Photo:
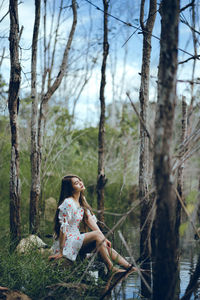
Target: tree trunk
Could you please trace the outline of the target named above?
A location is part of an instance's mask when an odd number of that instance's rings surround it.
[[[187,127],[187,105],[185,101],[185,97],[183,97],[182,100],[182,130],[181,135],[180,144],[184,144],[183,143],[186,137]],[[178,168],[177,175],[177,190],[181,198],[183,197],[183,174],[184,164],[183,164]],[[180,199],[177,199],[176,216],[176,231],[177,237],[179,237],[178,232],[179,232],[179,228],[181,221],[181,204],[179,200]],[[183,147],[182,150],[180,154],[181,158],[183,155],[185,150]],[[179,241],[178,242],[179,244]]]
[[[101,70],[101,75],[100,94],[100,98],[101,112],[99,125],[98,144],[98,167],[97,190],[97,206],[99,211],[98,216],[99,221],[102,222],[100,226],[103,231],[104,228],[103,224],[104,222],[104,187],[106,183],[105,170],[104,151],[105,153],[105,98],[104,94],[106,82],[106,65],[107,57],[109,52],[108,35],[108,14],[107,16],[108,10],[108,0],[103,0],[104,10],[104,30],[103,53],[103,58]]]
[[[39,225],[38,206],[40,194],[40,188],[39,179],[40,177],[38,171],[37,164],[39,157],[38,158],[37,135],[37,108],[38,104],[36,84],[36,80],[37,54],[38,38],[40,22],[40,14],[41,0],[35,0],[35,20],[33,32],[32,45],[32,50],[31,73],[31,94],[32,104],[31,127],[31,154],[30,158],[31,164],[31,180],[30,203],[30,215],[29,219],[30,225],[29,224],[30,233],[37,233]]]
[[[176,199],[171,170],[171,145],[173,130],[174,111],[176,98],[176,83],[177,61],[178,33],[179,11],[179,0],[163,0],[161,7],[161,28],[160,57],[158,79],[158,100],[155,126],[154,169],[155,183],[157,195],[156,228],[156,256],[153,273],[153,300],[171,300],[178,299],[177,289],[178,277],[178,248],[177,241],[178,237],[175,230],[176,222]]]
[[[76,0],[72,0],[73,21],[70,32],[64,52],[61,65],[57,76],[51,86],[48,87],[47,92],[43,95],[41,100],[38,120],[37,137],[37,143],[36,147],[37,151],[37,157],[36,166],[34,166],[35,174],[34,172],[35,185],[33,182],[34,187],[34,191],[32,191],[31,196],[32,197],[31,201],[32,205],[30,213],[31,219],[30,223],[30,227],[32,232],[37,232],[39,227],[39,213],[38,208],[41,189],[41,175],[40,177],[41,171],[42,149],[42,136],[43,138],[42,124],[44,117],[44,109],[49,100],[61,84],[67,65],[68,61],[68,57],[71,46],[75,31],[77,22],[77,7]]]
[[[143,121],[144,125],[140,124],[140,146],[139,169],[139,197],[140,201],[147,195],[148,191],[148,180],[149,174],[148,170],[149,152],[149,139],[146,131],[143,126],[147,127],[147,110],[149,99],[149,82],[150,68],[151,46],[151,36],[156,16],[157,5],[156,0],[150,0],[149,15],[145,26],[143,21],[144,15],[144,8],[145,0],[141,0],[140,20],[140,24],[143,31],[143,53],[142,60],[141,81],[140,92],[139,96],[140,102],[140,117]],[[141,229],[140,238],[140,259],[142,260],[141,269],[150,269],[150,257],[151,253],[150,240],[150,235],[151,219],[149,215],[150,209],[151,208],[150,203],[149,197],[147,197],[140,203],[140,231]],[[142,279],[141,284],[141,292],[144,297],[150,297],[150,293]],[[151,286],[151,277],[145,274],[144,274],[146,281],[148,281],[149,286]]]
[[[10,227],[11,245],[11,249],[15,248],[21,237],[21,233],[20,202],[20,190],[19,167],[19,143],[18,120],[19,98],[19,93],[21,78],[21,68],[19,60],[19,53],[18,49],[19,45],[19,34],[18,11],[18,0],[10,0],[9,8],[10,16],[10,34],[9,38],[10,44],[10,62],[11,66],[10,71],[10,79],[9,88],[8,105],[10,118],[11,136],[11,154],[10,177]]]
[[[200,176],[199,178],[198,192],[197,203],[197,223],[200,229]]]

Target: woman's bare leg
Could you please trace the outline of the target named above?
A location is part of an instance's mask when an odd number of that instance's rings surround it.
[[[108,267],[108,269],[114,271],[119,272],[123,272],[123,270],[119,270],[119,269],[114,267],[112,262],[110,258],[111,256],[106,245],[103,241],[105,238],[101,232],[97,231],[93,231],[91,232],[85,233],[85,235],[83,243],[83,247],[95,240],[96,242],[97,249],[98,249],[101,255],[103,260],[104,260]]]
[[[108,251],[110,256],[113,261],[122,266],[126,269],[130,268],[131,266],[131,264],[118,253],[117,252],[117,251],[112,248],[108,248]]]

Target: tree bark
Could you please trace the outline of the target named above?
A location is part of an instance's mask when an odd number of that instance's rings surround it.
[[[37,165],[34,169],[37,171],[36,176],[36,180],[37,184],[35,185],[36,189],[34,193],[32,193],[32,200],[33,205],[31,215],[32,213],[31,230],[33,232],[37,232],[39,227],[39,219],[38,215],[39,215],[38,207],[41,189],[41,171],[42,149],[42,139],[43,135],[42,128],[42,124],[44,117],[44,109],[49,100],[61,84],[67,65],[68,61],[68,57],[71,46],[75,31],[77,22],[77,7],[76,0],[72,0],[73,21],[70,32],[64,52],[61,65],[58,73],[56,78],[50,87],[49,85],[47,92],[43,95],[41,100],[38,120],[37,141]]]
[[[156,228],[156,256],[153,273],[153,300],[171,300],[178,299],[177,287],[178,279],[178,248],[177,235],[175,230],[176,222],[176,199],[171,170],[171,146],[173,131],[174,110],[176,99],[176,84],[177,62],[178,33],[179,11],[179,0],[163,0],[161,7],[161,31],[160,54],[158,81],[158,99],[155,125],[154,154],[154,167],[155,185],[157,194]]]
[[[141,81],[139,98],[140,100],[140,117],[145,125],[140,124],[140,145],[139,168],[139,196],[140,202],[147,195],[149,183],[148,184],[149,173],[148,169],[149,153],[149,138],[145,129],[144,130],[144,126],[147,128],[147,113],[149,98],[149,84],[150,68],[151,46],[151,37],[154,24],[156,16],[157,6],[156,0],[150,0],[149,13],[146,25],[144,23],[144,8],[145,0],[141,0],[140,19],[140,23],[143,33],[143,51],[142,60]],[[149,197],[147,197],[140,203],[140,231],[141,229],[140,238],[140,259],[142,260],[141,269],[150,269],[150,258],[151,254],[150,239],[150,235],[151,219],[149,215],[150,210],[151,206]],[[145,284],[143,280],[141,280],[141,292],[144,297],[150,297],[150,293]],[[148,282],[149,286],[151,286],[151,277],[145,274],[145,278]]]
[[[103,57],[101,71],[100,95],[100,100],[101,110],[99,126],[98,143],[98,167],[97,190],[97,206],[99,211],[98,216],[99,221],[102,222],[100,226],[103,231],[104,228],[103,224],[104,222],[104,187],[106,183],[105,168],[105,163],[104,159],[105,151],[105,96],[104,94],[106,82],[106,65],[107,57],[109,52],[108,35],[108,9],[109,3],[108,5],[108,0],[103,0],[104,10],[104,29],[103,52]]]
[[[30,202],[30,206],[29,227],[30,233],[37,233],[39,225],[38,206],[40,194],[40,189],[39,176],[37,164],[39,157],[38,147],[37,142],[37,117],[38,107],[37,109],[38,103],[36,83],[37,79],[36,73],[37,63],[37,56],[38,40],[40,21],[40,14],[41,0],[35,0],[35,19],[33,32],[32,45],[32,49],[31,72],[31,95],[32,103],[31,126],[31,154],[30,158],[31,164],[31,181]]]
[[[200,229],[200,176],[199,178],[198,192],[197,203],[197,223]]]
[[[187,129],[187,103],[185,102],[185,98],[183,95],[182,102],[182,130],[181,135],[180,144],[184,144],[183,143],[186,137]],[[177,172],[177,190],[181,198],[183,197],[183,176],[184,164],[180,165]],[[179,233],[179,228],[181,221],[181,204],[179,200],[178,198],[176,201],[177,205],[176,210],[176,233],[178,238],[179,236],[178,231]],[[182,150],[180,154],[179,154],[181,158],[183,155],[185,150],[183,146],[182,149]],[[177,241],[179,245],[179,240],[177,240]]]
[[[10,47],[10,62],[11,66],[10,71],[10,79],[9,88],[8,105],[10,118],[11,136],[11,154],[10,177],[10,229],[11,245],[11,249],[15,248],[21,237],[21,229],[20,206],[20,189],[19,166],[19,141],[18,120],[19,98],[19,94],[21,79],[21,68],[19,60],[19,53],[18,49],[19,45],[19,32],[18,9],[18,0],[10,0],[9,6],[10,18],[10,33],[9,37]]]

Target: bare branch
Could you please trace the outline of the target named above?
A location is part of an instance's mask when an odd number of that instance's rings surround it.
[[[145,0],[141,0],[140,13],[140,25],[143,31],[144,30],[146,29],[144,23],[144,8]]]
[[[0,61],[0,68],[1,68],[4,57],[5,59],[4,53],[5,55],[5,47],[3,47],[3,49]]]
[[[22,34],[24,27],[24,26],[22,24],[19,34],[19,42],[21,39]]]
[[[191,6],[193,6],[195,2],[195,0],[192,0],[191,2],[182,8],[181,7],[180,12],[182,12]]]
[[[138,27],[130,23],[126,22],[122,20],[117,17],[116,17],[109,13],[106,14],[111,17],[125,25],[133,28],[137,30],[136,31],[139,29]],[[104,12],[101,8],[90,1],[88,0],[84,0],[93,6],[98,10],[102,12]],[[192,56],[194,55],[190,53],[183,49],[179,48],[178,49],[178,50],[190,56]],[[155,34],[151,34],[151,36],[160,41],[160,38],[159,37],[154,35]],[[147,30],[146,32],[148,32]],[[140,33],[142,33],[141,31]]]
[[[179,65],[182,64],[189,62],[187,61],[198,59],[199,60],[200,59],[200,55],[193,55],[193,56],[185,60],[178,63]]]
[[[6,14],[0,19],[0,24],[4,19],[4,18],[8,15],[10,11],[8,10]]]
[[[152,289],[151,288],[146,281],[137,265],[135,260],[130,249],[130,248],[126,242],[120,230],[118,232],[119,236],[122,241],[122,242],[126,249],[131,259],[134,266],[135,267],[137,268],[137,271],[139,275],[143,281],[150,292],[151,293],[152,293]]]
[[[153,142],[149,132],[144,123],[137,110],[137,109],[134,104],[130,97],[130,96],[129,92],[126,92],[126,94],[130,101],[133,108],[136,113],[136,114],[139,119],[141,124],[146,132],[147,135],[150,140],[150,141],[153,146]]]
[[[181,17],[180,21],[184,24],[188,26],[191,30],[191,31],[200,35],[200,32],[197,30],[192,26],[185,20],[184,21]]]
[[[190,221],[191,224],[193,228],[199,239],[200,239],[200,232],[199,234],[198,230],[190,217],[190,215],[181,197],[180,196],[180,195],[175,187],[174,188],[175,192],[179,201],[180,201],[181,205],[187,216],[189,221]]]
[[[70,50],[74,34],[77,22],[77,10],[76,5],[77,5],[75,0],[72,0],[73,19],[73,21],[71,29],[65,50],[63,56],[62,62],[60,68],[60,69],[54,82],[49,88],[45,95],[44,96],[41,102],[41,106],[47,102],[59,86],[61,82],[64,75],[64,72],[66,68],[68,60],[69,50]]]
[[[175,162],[173,168],[172,167],[172,172],[175,173],[176,169],[179,167],[194,154],[200,150],[200,146],[197,146],[195,149],[191,150],[189,150],[187,151],[179,162],[177,161]]]
[[[190,85],[193,85],[193,84],[200,84],[200,80],[197,78],[196,80],[198,81],[192,81],[192,80],[181,80],[181,79],[177,80],[177,82],[180,82],[180,83],[189,83]],[[199,80],[199,81],[198,80]]]
[[[4,19],[10,12],[10,10],[8,10],[6,14],[0,19],[0,24]],[[20,1],[18,4],[18,6],[24,2]]]

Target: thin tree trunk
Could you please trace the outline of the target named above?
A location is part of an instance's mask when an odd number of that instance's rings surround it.
[[[21,68],[19,60],[19,53],[18,49],[19,45],[19,33],[18,10],[18,0],[10,0],[9,8],[10,16],[10,34],[9,38],[10,44],[10,61],[11,65],[10,74],[9,93],[8,100],[8,105],[10,117],[11,137],[11,154],[10,177],[10,226],[11,248],[12,249],[16,246],[19,241],[21,237],[21,233],[20,202],[20,190],[19,167],[19,143],[18,120],[19,98],[19,92],[21,80]]]
[[[143,31],[143,53],[142,60],[141,81],[140,92],[139,96],[140,102],[140,117],[143,121],[146,128],[147,126],[147,111],[149,99],[149,84],[150,68],[151,46],[151,36],[156,16],[157,4],[156,0],[150,0],[149,13],[146,25],[144,23],[144,10],[145,0],[141,0],[140,19],[140,24]],[[151,206],[149,197],[147,197],[142,202],[140,206],[140,227],[141,231],[140,236],[140,258],[142,262],[141,268],[146,269],[150,269],[150,257],[151,253],[150,240],[150,235],[149,233],[151,225],[151,219],[149,216]],[[140,200],[144,198],[148,192],[148,180],[149,174],[148,170],[149,152],[149,139],[143,125],[140,124],[140,146],[139,169],[139,196]],[[145,284],[143,280],[141,280],[141,292],[144,297],[150,297],[150,293]],[[151,286],[151,277],[145,274],[145,278],[148,282],[149,286]]]
[[[54,81],[50,87],[49,85],[47,92],[43,95],[41,100],[38,120],[37,143],[37,165],[35,169],[37,170],[36,177],[37,184],[36,189],[37,187],[36,193],[32,194],[33,197],[32,202],[33,204],[31,214],[32,221],[31,224],[31,232],[37,232],[39,227],[39,216],[38,218],[39,213],[38,208],[41,189],[41,171],[42,149],[42,136],[43,138],[42,124],[44,117],[44,109],[49,100],[61,84],[67,65],[68,61],[68,57],[71,46],[75,31],[77,22],[77,7],[76,0],[72,0],[73,21],[70,32],[64,52],[60,69]]]
[[[178,256],[177,235],[175,230],[176,222],[176,199],[171,172],[171,147],[173,131],[174,110],[176,99],[176,82],[177,62],[178,32],[179,12],[180,8],[179,0],[163,0],[161,7],[161,28],[160,57],[158,79],[158,100],[155,126],[154,153],[154,169],[155,183],[157,195],[156,228],[156,256],[153,273],[153,300],[173,300],[179,298],[177,293],[178,273]]]
[[[197,223],[200,229],[200,176],[199,178],[198,192],[197,203]]]
[[[188,110],[187,123],[188,135],[189,135],[192,129],[191,122],[193,111],[194,108],[193,107],[195,99],[194,90],[195,71],[196,67],[196,57],[193,61],[192,71],[191,86],[191,97],[190,104]],[[194,30],[192,30],[192,35],[194,51],[194,56],[197,57],[198,55],[197,47],[198,41],[195,30]],[[196,25],[196,15],[195,4],[195,0],[194,3],[192,5],[192,12],[191,10],[192,16],[192,28],[194,28],[195,29]]]
[[[185,102],[185,98],[183,95],[182,102],[182,129],[180,143],[181,144],[183,143],[186,137],[187,127],[187,103]],[[184,164],[183,164],[178,168],[177,175],[177,190],[181,198],[183,197],[183,174]],[[178,198],[176,202],[177,203],[176,212],[176,231],[177,237],[179,237],[178,232],[179,232],[179,228],[181,221],[181,204]],[[183,146],[182,151],[179,155],[182,157],[182,154],[183,156],[185,150]],[[179,239],[177,242],[178,242],[179,245]]]
[[[31,180],[30,203],[30,215],[29,220],[30,224],[29,227],[31,233],[37,233],[39,224],[38,216],[37,211],[38,213],[38,206],[40,194],[39,181],[39,177],[37,165],[38,160],[39,156],[37,144],[37,115],[38,107],[37,109],[38,104],[37,93],[36,82],[37,54],[38,40],[40,21],[40,14],[41,0],[35,0],[35,20],[33,33],[32,44],[32,50],[31,73],[31,94],[32,104],[31,127],[31,154],[30,158],[31,162]]]
[[[101,223],[100,226],[102,230],[105,227],[103,226],[104,220],[104,187],[106,183],[105,170],[105,163],[104,159],[105,151],[105,98],[104,94],[106,82],[106,65],[107,57],[109,52],[108,35],[108,0],[103,0],[104,10],[104,30],[103,53],[103,58],[101,70],[101,75],[100,94],[100,98],[101,112],[99,125],[98,146],[98,167],[97,190],[97,206],[99,211],[98,218]]]
[[[185,97],[183,95],[182,100],[182,128],[180,142],[181,145],[184,141],[186,136],[187,124],[187,105],[185,101]],[[179,248],[179,229],[181,222],[182,206],[177,196],[176,203],[176,216],[175,233],[177,237],[177,241],[176,239],[177,244],[176,247]],[[178,168],[177,173],[177,190],[179,195],[183,200],[183,176],[184,164],[183,164]],[[181,293],[180,292],[180,274],[178,275],[177,292]],[[185,151],[184,147],[182,147],[182,151],[180,154],[180,156],[184,155],[184,151]]]

